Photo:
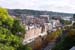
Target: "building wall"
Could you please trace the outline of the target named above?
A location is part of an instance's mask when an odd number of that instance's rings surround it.
[[[27,31],[26,30],[25,39],[31,38],[37,36],[41,33],[41,27],[39,28],[34,28]]]

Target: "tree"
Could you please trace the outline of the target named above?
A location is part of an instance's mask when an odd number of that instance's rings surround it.
[[[75,15],[74,13],[73,18],[75,21]]]
[[[11,30],[13,33],[14,35],[15,33],[19,35],[20,31],[22,36],[23,35],[25,35],[21,33],[25,33],[24,27],[25,28],[24,26],[20,24],[19,20],[14,20],[14,22]]]
[[[13,18],[9,15],[7,10],[3,8],[0,8],[0,50],[18,50],[16,49],[20,47],[20,48],[24,45],[22,45],[23,36],[25,33],[25,29],[22,24],[19,24],[21,23],[17,20]],[[20,35],[18,35],[19,33],[20,31]],[[17,35],[17,33],[18,33],[18,34]],[[22,46],[20,46],[20,45],[21,45]]]
[[[74,46],[75,46],[75,28],[66,29],[67,31],[65,34],[67,34],[66,37],[64,37],[64,39],[62,39],[60,43],[56,45],[52,50],[68,50]],[[65,36],[65,35],[64,36]]]

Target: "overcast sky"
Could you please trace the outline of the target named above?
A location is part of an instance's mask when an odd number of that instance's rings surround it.
[[[0,7],[8,8],[15,9],[27,9],[40,10],[45,10],[50,11],[63,12],[71,13],[75,13],[75,0],[0,0]]]

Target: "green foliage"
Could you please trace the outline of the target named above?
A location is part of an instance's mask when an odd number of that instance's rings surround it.
[[[49,35],[47,35],[46,40],[46,41],[50,42],[54,40],[55,40],[61,36],[62,32],[63,31],[58,29],[57,31],[53,32]]]
[[[73,28],[69,28],[71,29],[65,29],[68,31],[64,34],[68,34],[66,36],[64,35],[65,36],[64,39],[62,39],[60,43],[55,46],[52,50],[68,50],[74,46],[75,46],[75,29]]]
[[[11,30],[13,33],[13,34],[18,33],[25,33],[24,27],[25,28],[24,26],[20,24],[19,20],[14,20],[14,22],[13,26]],[[25,35],[23,34],[22,34],[20,35]]]
[[[25,45],[26,46],[21,45],[20,46],[17,50],[31,50],[33,49],[29,46]]]
[[[75,15],[74,13],[73,18],[75,21]]]
[[[60,22],[65,25],[68,25],[72,23],[71,21],[63,20],[61,18]]]
[[[0,44],[0,50],[15,50],[12,46],[8,46],[6,45]]]
[[[5,21],[5,19],[9,18],[7,17],[8,15],[8,13],[6,9],[0,8],[0,19],[1,17],[2,21]]]
[[[21,23],[17,20],[11,17],[8,13],[6,9],[0,8],[0,50],[17,50],[18,47],[19,49],[20,45],[24,46],[22,44],[23,36],[25,32],[25,30],[22,24],[19,24]],[[19,34],[19,32],[20,32],[20,33]],[[21,48],[21,50],[22,50],[22,49]],[[29,50],[29,49],[28,48],[28,50]]]
[[[54,50],[69,50],[74,44],[75,46],[75,40],[69,37],[65,37],[64,40],[63,40],[58,44],[57,44],[55,48],[51,49]]]

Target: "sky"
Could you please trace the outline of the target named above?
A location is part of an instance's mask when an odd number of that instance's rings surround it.
[[[75,13],[75,0],[0,0],[0,7],[12,9],[26,9],[39,10],[49,11],[60,12],[71,13]]]

